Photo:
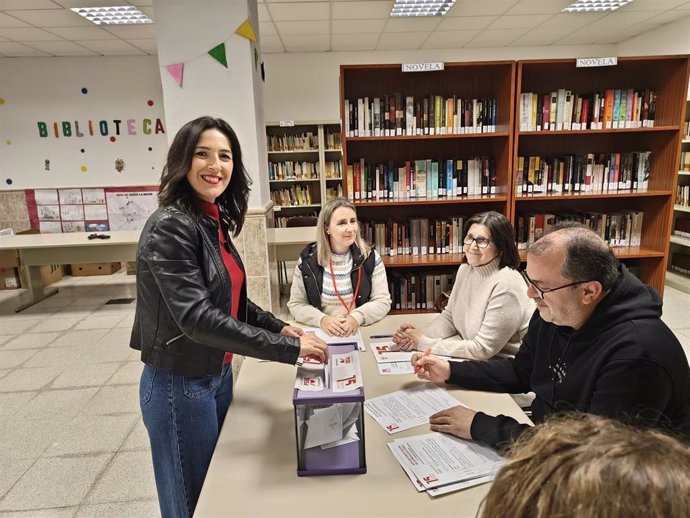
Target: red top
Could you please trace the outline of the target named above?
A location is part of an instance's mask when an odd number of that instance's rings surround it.
[[[244,274],[232,254],[225,246],[226,239],[222,231],[222,227],[219,223],[219,210],[217,205],[215,204],[200,200],[200,207],[205,214],[209,216],[218,223],[218,234],[220,246],[220,252],[226,268],[230,276],[232,289],[230,311],[231,316],[236,319],[238,315],[238,311],[240,300],[241,288],[244,281]],[[232,353],[225,352],[224,365],[230,363],[233,357]]]

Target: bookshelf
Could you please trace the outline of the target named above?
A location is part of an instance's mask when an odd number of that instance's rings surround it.
[[[274,206],[275,227],[284,227],[289,217],[304,216],[317,216],[324,201],[329,199],[329,189],[336,190],[342,182],[342,167],[340,137],[340,124],[336,122],[307,122],[282,121],[266,123],[270,191]]]
[[[685,106],[684,122],[681,130],[682,138],[680,146],[680,157],[678,163],[678,174],[674,210],[672,232],[670,240],[670,246],[669,269],[666,274],[666,284],[686,293],[690,293],[690,273],[682,270],[688,270],[690,265],[690,219],[690,203],[688,199],[690,195],[690,91],[689,89]]]
[[[340,94],[344,177],[342,181],[343,192],[356,204],[360,222],[405,224],[405,235],[409,235],[409,221],[417,219],[449,222],[453,218],[466,218],[478,212],[492,210],[510,215],[512,194],[511,186],[514,95],[516,64],[512,61],[445,63],[442,71],[405,73],[400,64],[366,65],[340,65]],[[393,255],[382,254],[390,278],[418,286],[410,289],[420,301],[420,293],[425,294],[427,305],[432,298],[423,279],[433,276],[448,288],[448,275],[451,283],[462,256],[450,246],[447,253],[423,253],[423,245],[413,254],[413,244],[407,254],[404,245]],[[474,187],[480,191],[473,194],[471,180],[466,195],[461,192],[463,173],[466,187],[471,172],[479,174]],[[392,242],[399,239],[388,230],[383,247],[390,250]],[[396,280],[391,292],[396,305],[396,297],[404,297]],[[441,181],[433,186],[433,179],[419,183],[422,173]],[[404,308],[404,303],[396,312],[420,311],[420,307]],[[442,176],[449,162],[451,170],[447,176]],[[371,197],[362,198],[362,192],[373,193]],[[438,187],[447,190],[445,195],[439,195]]]
[[[516,110],[512,164],[513,194],[511,200],[510,215],[516,229],[534,214],[586,214],[591,218],[625,218],[634,213],[642,213],[643,217],[639,234],[640,246],[617,246],[614,250],[617,256],[632,267],[643,281],[663,293],[678,178],[679,149],[683,135],[683,121],[688,83],[689,63],[687,56],[618,58],[617,66],[589,68],[576,68],[576,59],[530,60],[517,62]],[[580,128],[564,126],[547,130],[526,124],[523,94],[536,93],[538,98],[560,90],[568,91],[594,106],[597,92],[606,98],[606,90],[620,90],[631,108],[626,119],[621,109],[621,126],[591,129],[592,116]],[[637,171],[640,182],[636,190],[626,183],[622,168],[620,177],[614,186],[598,184],[596,174],[590,175],[590,182],[585,190],[583,178],[577,179],[578,189],[571,183],[569,191],[544,188],[540,193],[523,192],[519,182],[525,183],[524,167],[529,157],[539,157],[548,164],[554,158],[568,155],[586,157],[582,170],[596,171],[597,161],[601,159],[599,171],[613,170],[614,156],[618,156],[622,164],[626,154],[631,156],[628,171],[634,171],[631,182],[635,182]],[[645,172],[645,164],[632,156],[636,152],[650,152]],[[646,172],[648,176],[646,189],[641,184]]]

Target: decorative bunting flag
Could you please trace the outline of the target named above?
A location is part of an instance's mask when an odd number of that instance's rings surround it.
[[[225,43],[221,43],[212,49],[208,51],[209,56],[210,55],[220,63],[227,68],[228,67],[227,63],[225,47]]]
[[[249,19],[247,19],[236,29],[235,33],[236,33],[244,37],[253,41],[256,41],[256,37]]]
[[[166,68],[178,85],[180,87],[182,87],[183,74],[184,68],[184,63],[177,63],[175,64],[167,65]]]

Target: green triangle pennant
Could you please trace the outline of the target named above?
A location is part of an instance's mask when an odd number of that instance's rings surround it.
[[[215,47],[208,51],[209,56],[210,55],[220,63],[227,68],[228,67],[227,62],[224,42]]]

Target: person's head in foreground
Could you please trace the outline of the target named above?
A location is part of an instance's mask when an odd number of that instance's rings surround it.
[[[656,431],[635,429],[610,419],[589,414],[575,414],[548,420],[524,433],[511,447],[507,463],[498,473],[480,511],[483,518],[685,518],[690,517],[690,451],[686,445],[671,437]]]

